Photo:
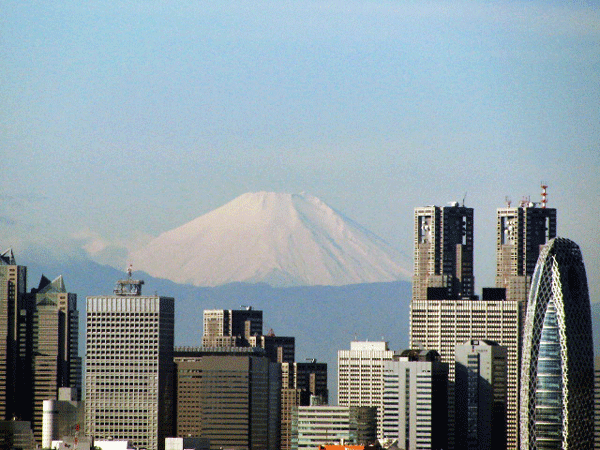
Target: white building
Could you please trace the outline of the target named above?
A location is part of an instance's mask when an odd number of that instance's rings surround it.
[[[447,442],[447,394],[448,364],[442,363],[439,354],[435,351],[413,350],[405,350],[396,360],[384,362],[383,426],[383,439],[388,442],[398,441],[397,447],[408,450],[427,449],[432,450],[446,448]]]
[[[129,279],[119,281],[113,296],[96,296],[87,298],[87,340],[85,421],[86,433],[98,440],[127,440],[132,447],[150,450],[160,450],[164,448],[165,438],[173,435],[173,419],[172,414],[174,322],[174,298],[154,296],[142,296],[141,289],[142,281]]]
[[[294,407],[292,415],[292,450],[314,450],[321,445],[332,444],[344,445],[372,443],[376,437],[376,409],[372,407],[351,407],[320,405]]]
[[[378,438],[382,437],[383,431],[382,427],[383,415],[383,372],[384,362],[392,360],[397,353],[389,350],[387,342],[380,341],[376,342],[352,341],[350,350],[338,350],[338,405],[348,407],[368,406],[377,408]]]
[[[54,400],[43,400],[42,431],[42,448],[50,448],[53,441],[59,440],[66,436],[71,436],[80,431],[83,431],[83,415],[82,404],[76,400],[77,396],[76,388],[63,388],[58,389],[58,399]]]

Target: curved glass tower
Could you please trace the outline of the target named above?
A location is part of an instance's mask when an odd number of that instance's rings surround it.
[[[528,302],[523,341],[520,434],[522,450],[563,449],[593,449],[593,348],[590,303],[584,264],[579,247],[572,241],[562,238],[556,238],[549,241],[540,254],[534,273]]]

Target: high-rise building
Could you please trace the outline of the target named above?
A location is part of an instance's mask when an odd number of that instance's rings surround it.
[[[318,362],[313,359],[303,363],[281,363],[282,375],[281,410],[281,439],[280,450],[290,450],[291,446],[292,430],[292,415],[293,409],[299,406],[309,406],[311,398],[318,398],[322,404],[328,404],[327,373],[327,364]]]
[[[292,450],[313,450],[327,444],[340,444],[345,445],[360,444],[364,445],[375,442],[376,436],[376,407],[352,407],[321,405],[312,405],[308,406],[300,406],[294,409],[292,421]]]
[[[506,438],[507,373],[507,349],[492,341],[472,339],[461,345],[457,345],[455,357],[456,441],[463,450],[506,450]]]
[[[510,375],[520,371],[523,331],[528,295],[535,266],[541,249],[548,241],[556,236],[556,209],[546,207],[546,186],[542,186],[542,201],[538,203],[531,202],[528,198],[521,200],[517,206],[508,205],[497,210],[496,281],[496,287],[506,289],[506,300],[519,303],[519,327],[518,331],[519,343],[519,352],[516,366],[510,361],[508,366],[510,380],[516,380],[515,386],[509,384],[509,400],[507,413],[508,423],[508,438],[509,448],[518,448],[519,436],[518,426],[519,406],[517,394],[516,402],[512,401],[513,391],[518,393],[520,389],[520,379]]]
[[[85,419],[86,433],[97,439],[127,440],[132,446],[149,450],[164,449],[165,438],[173,435],[173,400],[174,298],[142,295],[143,281],[130,278],[118,281],[113,295],[87,297],[87,349],[85,385]]]
[[[376,342],[352,341],[350,350],[338,350],[338,405],[346,407],[361,407],[365,406],[377,408],[378,439],[383,436],[383,384],[384,362],[392,360],[398,353],[388,349],[388,343],[382,341]]]
[[[267,335],[256,335],[248,337],[248,345],[252,347],[259,347],[264,349],[267,356],[272,362],[283,363],[292,363],[295,358],[295,337],[280,336],[276,336],[271,329]]]
[[[593,349],[590,302],[584,263],[579,247],[572,241],[562,238],[553,238],[543,248],[536,265],[531,286],[526,315],[521,378],[520,431],[521,449],[580,449],[593,448],[593,359]]]
[[[416,208],[414,225],[415,237],[413,286],[413,300],[427,300],[429,290],[438,298],[453,299],[468,298],[474,294],[473,243],[473,209],[454,204],[446,207],[431,206]]]
[[[508,381],[507,404],[507,434],[508,448],[516,449],[517,411],[518,394],[517,385],[518,381],[519,325],[520,303],[515,301],[509,301],[504,298],[504,288],[483,288],[482,299],[444,300],[415,300],[411,302],[410,343],[412,348],[422,347],[429,350],[435,350],[440,353],[442,362],[449,364],[449,377],[448,402],[449,424],[448,431],[450,448],[454,448],[454,427],[455,395],[454,391],[455,375],[455,346],[471,339],[482,339],[494,341],[507,348],[507,377]]]
[[[279,364],[271,362],[262,348],[252,347],[223,347],[219,348],[187,347],[177,347],[174,355],[177,382],[176,413],[177,435],[181,437],[191,436],[208,439],[212,450],[224,448],[244,448],[250,450],[268,449],[273,450],[279,448],[279,410],[281,374]]]
[[[205,310],[203,314],[203,330],[202,347],[241,347],[249,345],[249,338],[252,336],[262,335],[263,325],[263,312],[259,310],[254,310],[250,305],[241,310]]]
[[[531,280],[541,248],[551,239],[556,236],[556,209],[545,207],[545,193],[541,206],[526,200],[521,201],[518,207],[509,206],[497,209],[497,227],[496,286],[506,288],[506,299],[521,301],[526,304]]]
[[[596,356],[594,362],[594,404],[594,450],[600,450],[600,356]]]
[[[26,368],[25,354],[20,353],[24,350],[20,345],[22,330],[22,319],[25,308],[26,280],[27,267],[17,265],[13,252],[9,249],[0,254],[0,420],[12,420],[15,416],[20,417],[24,416],[22,408],[29,406],[29,401],[22,398],[17,392],[23,392],[22,381],[28,378],[23,372]]]
[[[409,450],[423,449],[438,450],[446,448],[447,444],[447,402],[448,364],[442,363],[439,354],[435,351],[413,350],[404,350],[396,360],[384,362],[383,425],[383,438],[388,442],[398,441],[397,447]]]
[[[31,357],[31,381],[33,397],[32,407],[33,413],[32,421],[35,438],[39,444],[42,439],[43,405],[44,400],[57,398],[60,387],[72,387],[75,391],[75,400],[79,399],[81,391],[81,361],[78,354],[79,316],[77,308],[77,295],[66,291],[62,275],[51,281],[43,275],[37,288],[33,289],[28,295],[32,308],[31,341],[32,348]]]

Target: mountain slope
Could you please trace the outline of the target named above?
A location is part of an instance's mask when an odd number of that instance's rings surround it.
[[[153,276],[198,286],[215,286],[233,282],[267,283],[273,286],[338,285],[405,280],[410,278],[410,265],[404,257],[383,240],[333,209],[317,198],[306,194],[291,194],[260,192],[244,194],[225,205],[173,230],[163,233],[143,248],[131,254],[129,258],[135,269],[144,271]]]

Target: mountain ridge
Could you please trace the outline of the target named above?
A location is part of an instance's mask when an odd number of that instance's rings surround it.
[[[327,285],[344,285],[356,283],[383,282],[410,279],[410,265],[407,258],[381,238],[312,195],[262,192],[246,193],[218,208],[169,231],[163,233],[143,247],[131,253],[129,258],[135,269],[144,271],[153,276],[198,286],[215,286],[232,282],[265,282],[274,286]]]

